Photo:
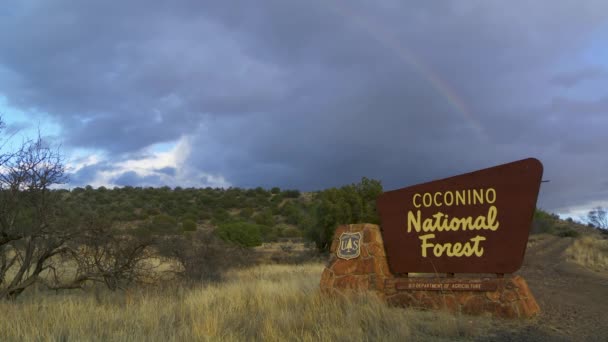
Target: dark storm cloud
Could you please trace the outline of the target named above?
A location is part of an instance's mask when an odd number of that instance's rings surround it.
[[[176,172],[176,169],[172,167],[165,167],[165,168],[154,170],[157,172],[170,176],[175,176]]]
[[[93,164],[84,166],[73,172],[68,172],[68,181],[70,185],[75,186],[83,186],[92,183],[95,179],[98,173],[98,172],[111,170],[112,166],[108,164],[103,162]]]
[[[597,80],[604,80],[608,79],[608,72],[606,69],[598,67],[590,67],[575,71],[562,73],[555,75],[551,80],[554,84],[559,85],[565,87],[571,87],[576,85],[584,81]]]
[[[469,2],[440,3],[425,1],[363,2],[331,1],[299,1],[229,2],[183,1],[164,4],[143,1],[90,3],[71,1],[34,3],[15,2],[0,24],[0,91],[13,106],[50,114],[61,124],[67,146],[105,149],[115,160],[136,154],[153,143],[174,141],[184,135],[192,136],[188,167],[223,176],[236,186],[275,186],[311,190],[358,181],[363,176],[382,179],[386,188],[396,188],[531,156],[541,159],[551,183],[544,183],[540,202],[546,209],[557,209],[606,196],[598,190],[605,179],[599,170],[608,168],[601,146],[606,146],[608,101],[606,65],[588,65],[584,58],[596,38],[607,35],[608,2],[588,1],[585,6],[567,1]],[[590,80],[606,86],[590,95],[582,96],[579,87],[588,85]],[[128,171],[117,179],[123,183],[143,181]]]
[[[112,182],[117,185],[120,186],[132,185],[135,184],[143,186],[160,186],[164,185],[159,175],[153,175],[141,176],[136,173],[132,171],[128,171],[123,173],[117,177],[114,178]]]

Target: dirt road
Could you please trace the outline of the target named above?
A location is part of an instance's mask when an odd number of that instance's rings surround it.
[[[574,238],[564,238],[548,235],[539,235],[533,237],[527,249],[523,267],[518,273],[526,279],[530,288],[542,310],[540,316],[528,323],[516,323],[499,327],[492,339],[500,341],[582,341],[586,342],[597,341],[608,342],[608,274],[590,271],[579,265],[567,260],[564,252],[573,242]]]

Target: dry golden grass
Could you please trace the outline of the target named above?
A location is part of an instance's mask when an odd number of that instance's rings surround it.
[[[319,293],[318,286],[323,265],[319,264],[296,265],[263,265],[244,270],[229,272],[227,281],[216,285],[201,285],[190,288],[175,286],[135,291],[128,293],[111,293],[104,290],[56,294],[31,291],[14,302],[0,302],[0,341],[72,341],[256,341],[370,341],[441,340],[450,341],[474,336],[487,330],[491,322],[487,319],[456,316],[441,312],[423,312],[388,307],[372,295],[364,295],[348,300],[324,297]]]
[[[309,251],[309,248],[307,248],[305,243],[301,242],[293,242],[288,241],[284,242],[280,242],[264,243],[260,246],[252,248],[257,252],[270,253],[276,253],[281,252],[286,250],[290,251],[299,252]]]
[[[608,240],[604,240],[587,236],[576,240],[566,251],[566,255],[572,260],[592,270],[600,272],[608,271]]]

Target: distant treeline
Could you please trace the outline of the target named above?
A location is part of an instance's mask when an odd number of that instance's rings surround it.
[[[376,207],[376,198],[384,191],[380,181],[363,177],[360,182],[336,188],[331,188],[321,191],[305,193],[293,189],[283,190],[277,187],[266,189],[260,187],[249,189],[234,187],[225,189],[219,188],[122,187],[111,189],[100,187],[96,189],[90,186],[81,188],[53,190],[61,199],[65,219],[93,217],[100,218],[114,226],[125,228],[141,236],[183,234],[200,229],[212,230],[219,238],[246,247],[258,246],[265,242],[273,242],[283,239],[303,238],[314,244],[321,251],[327,251],[335,229],[339,224],[358,223],[379,223]],[[559,235],[575,234],[569,229],[559,227],[557,215],[536,209],[532,233],[549,232]]]
[[[94,217],[142,236],[157,235],[186,234],[197,229],[211,229],[222,239],[247,247],[259,245],[264,242],[272,242],[282,238],[304,238],[315,244],[320,251],[327,251],[336,226],[340,224],[364,222],[377,223],[378,219],[375,208],[375,199],[383,192],[380,181],[363,177],[359,183],[304,194],[294,189],[283,190],[277,187],[266,189],[260,187],[249,189],[234,187],[224,188],[138,187],[127,186],[110,189],[103,187],[95,188],[88,186],[81,188],[52,190],[59,196],[66,217]]]

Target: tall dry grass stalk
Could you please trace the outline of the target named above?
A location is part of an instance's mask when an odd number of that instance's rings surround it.
[[[566,255],[572,260],[592,270],[600,272],[604,272],[608,271],[608,240],[602,240],[590,237],[583,237],[576,240],[566,251]]]
[[[226,282],[215,285],[200,285],[189,288],[180,286],[135,291],[128,293],[113,293],[102,290],[90,292],[70,292],[62,294],[30,293],[14,302],[0,302],[0,341],[6,341],[214,341],[387,341],[446,340],[465,339],[488,329],[490,322],[486,319],[475,319],[438,312],[423,312],[388,307],[371,294],[347,300],[324,297],[319,293],[318,286],[323,265],[318,264],[298,265],[263,265],[244,270],[229,272]]]

